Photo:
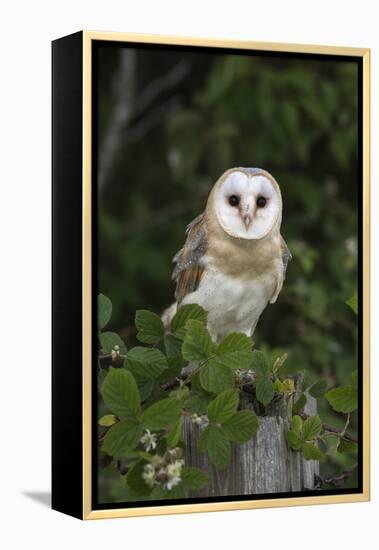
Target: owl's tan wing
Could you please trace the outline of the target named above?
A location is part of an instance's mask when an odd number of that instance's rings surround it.
[[[179,304],[187,294],[195,291],[198,287],[204,272],[204,267],[201,261],[207,250],[207,242],[205,218],[203,213],[190,223],[186,230],[187,239],[182,249],[177,253],[173,259],[176,265],[171,278],[176,282],[175,298]]]
[[[277,284],[275,291],[270,301],[271,304],[276,302],[279,294],[282,289],[287,269],[288,263],[292,258],[291,253],[285,241],[281,235],[280,237],[280,251],[282,263],[282,266],[278,275]]]

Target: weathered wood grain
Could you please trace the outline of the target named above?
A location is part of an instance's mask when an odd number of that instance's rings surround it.
[[[285,432],[290,426],[287,410],[288,397],[283,397],[267,406],[263,416],[259,415],[259,427],[254,437],[244,445],[233,445],[231,464],[225,471],[218,471],[209,463],[206,453],[202,454],[197,451],[197,442],[201,429],[188,418],[184,421],[183,436],[186,446],[185,459],[186,465],[198,467],[208,472],[211,482],[207,489],[200,492],[196,492],[196,496],[206,497],[236,495],[250,495],[301,491],[314,488],[315,475],[319,475],[319,461],[306,461],[300,452],[294,452],[288,446],[285,439]],[[310,415],[316,413],[318,403],[312,397],[308,396],[305,412]],[[244,395],[241,400],[241,408],[254,408],[254,402],[251,396]]]

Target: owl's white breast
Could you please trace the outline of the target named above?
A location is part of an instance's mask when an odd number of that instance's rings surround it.
[[[262,274],[251,280],[244,280],[226,275],[208,267],[197,290],[187,295],[182,303],[196,303],[208,310],[208,328],[213,338],[218,340],[230,332],[242,332],[251,335],[260,316],[272,296],[276,286],[276,278],[274,274]]]

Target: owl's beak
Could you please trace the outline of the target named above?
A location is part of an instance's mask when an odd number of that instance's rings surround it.
[[[252,217],[251,214],[246,214],[244,215],[243,216],[243,221],[246,229],[247,231],[252,221]]]

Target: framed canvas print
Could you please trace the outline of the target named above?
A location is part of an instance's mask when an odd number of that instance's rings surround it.
[[[84,519],[361,501],[369,499],[369,49],[211,40],[85,31],[53,41],[53,482],[53,509]]]

